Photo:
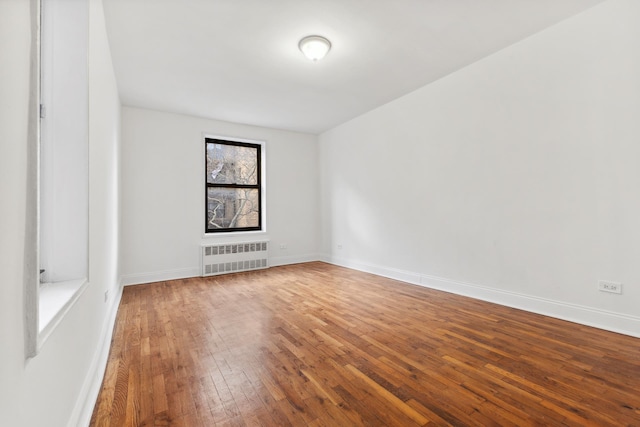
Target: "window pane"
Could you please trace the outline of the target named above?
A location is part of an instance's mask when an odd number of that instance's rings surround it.
[[[209,188],[207,191],[208,198],[207,203],[208,220],[207,225],[207,230],[216,230],[232,228],[244,228],[259,227],[259,193],[257,189],[214,188]]]
[[[258,149],[255,147],[250,147],[230,145],[214,143],[207,143],[207,182],[214,184],[226,184],[257,185],[258,181]]]

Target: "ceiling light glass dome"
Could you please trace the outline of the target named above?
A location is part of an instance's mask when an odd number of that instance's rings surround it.
[[[323,58],[329,51],[331,47],[329,40],[324,37],[315,35],[305,37],[299,41],[299,48],[306,57],[314,62],[319,60]]]

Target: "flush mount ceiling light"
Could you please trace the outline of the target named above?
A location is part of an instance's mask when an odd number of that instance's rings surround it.
[[[309,59],[315,62],[323,58],[329,51],[331,47],[329,40],[324,37],[315,35],[305,37],[299,41],[299,48],[304,55]]]

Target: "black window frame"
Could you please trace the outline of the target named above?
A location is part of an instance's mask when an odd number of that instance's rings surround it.
[[[205,189],[204,193],[205,201],[204,206],[205,234],[214,233],[227,233],[253,231],[263,231],[263,226],[262,221],[263,217],[262,194],[262,144],[237,141],[230,139],[224,139],[212,137],[205,137],[204,150]],[[208,192],[210,188],[225,188],[248,189],[256,189],[258,192],[258,225],[251,227],[217,228],[209,228],[208,209]],[[256,149],[257,163],[257,183],[253,185],[251,184],[229,184],[209,183],[207,177],[207,146],[209,143],[233,146],[247,147]]]

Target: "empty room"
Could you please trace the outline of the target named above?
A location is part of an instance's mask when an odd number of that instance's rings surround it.
[[[10,427],[169,426],[640,426],[640,20],[638,0],[0,0],[0,228],[0,425]]]

